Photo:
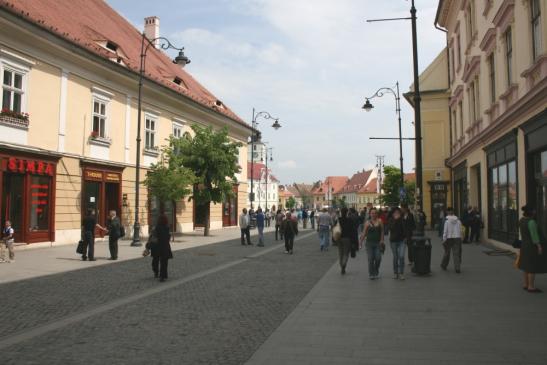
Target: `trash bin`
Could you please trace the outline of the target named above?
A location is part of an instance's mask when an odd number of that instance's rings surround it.
[[[412,268],[412,272],[419,275],[426,275],[431,273],[431,257],[432,247],[430,238],[423,236],[412,237],[412,248],[414,252],[414,264]]]

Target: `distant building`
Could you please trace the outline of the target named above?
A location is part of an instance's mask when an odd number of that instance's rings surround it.
[[[334,196],[339,193],[342,188],[344,187],[348,180],[348,176],[328,176],[322,181],[315,183],[312,187],[311,191],[311,195],[313,200],[313,204],[316,209],[320,209],[324,207],[331,207]]]
[[[284,185],[278,185],[278,208],[282,209],[287,208],[287,202],[290,197],[292,197],[296,199],[293,193]]]
[[[359,191],[364,188],[365,188],[369,181],[377,177],[377,170],[363,170],[354,174],[339,191],[336,195],[339,197],[344,199],[348,208],[354,208],[359,209],[363,207],[364,205],[361,200],[359,195]]]
[[[264,210],[278,207],[279,196],[278,198],[279,184],[278,179],[272,174],[270,168],[266,169],[265,164],[255,162],[253,168],[251,168],[251,162],[248,162],[247,170],[249,175],[248,184],[250,194],[251,178],[253,179],[253,191],[255,195],[254,206],[255,210],[259,207]],[[248,199],[248,205],[250,208],[250,200]]]

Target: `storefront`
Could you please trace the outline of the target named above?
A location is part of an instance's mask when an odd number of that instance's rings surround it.
[[[238,185],[234,185],[233,190],[233,195],[225,199],[223,203],[223,215],[222,219],[223,227],[237,226],[238,222],[237,220],[238,216],[238,208],[237,204],[238,200]]]
[[[158,220],[159,216],[164,213],[167,218],[169,227],[171,232],[176,232],[176,203],[173,201],[160,202],[160,201],[157,197],[153,196],[149,193],[148,206],[148,222],[150,222],[148,226],[150,231],[152,230]]]
[[[440,217],[440,212],[445,210],[447,207],[447,203],[448,181],[429,181],[428,183],[430,186],[431,218],[431,226],[434,227],[439,223]]]
[[[518,236],[518,194],[517,163],[517,136],[515,132],[511,132],[486,148],[488,181],[488,237],[506,243],[511,244]]]
[[[527,204],[532,204],[536,208],[538,224],[541,227],[547,227],[547,111],[544,111],[522,126],[525,136],[526,162],[526,182]],[[547,232],[542,233],[547,234]]]
[[[105,226],[107,221],[109,211],[114,210],[120,215],[121,209],[121,201],[122,193],[121,189],[122,175],[123,168],[107,167],[99,165],[94,165],[82,164],[83,177],[82,182],[82,198],[81,209],[83,218],[89,209],[95,210],[98,224]],[[96,234],[102,234],[97,231]]]
[[[453,176],[454,185],[453,189],[454,193],[454,213],[460,218],[467,208],[468,204],[468,197],[467,162],[465,161],[455,167],[453,171],[454,177]]]
[[[14,151],[0,153],[1,164],[0,173],[0,204],[2,210],[0,212],[2,228],[6,220],[10,220],[15,232],[15,241],[29,243],[55,241],[55,194],[56,170],[58,158],[24,153]]]

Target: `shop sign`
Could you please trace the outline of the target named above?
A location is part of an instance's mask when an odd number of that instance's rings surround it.
[[[84,175],[85,173],[85,179],[98,180],[102,180],[103,178],[103,173],[99,171],[91,170],[85,170]]]
[[[116,173],[106,172],[94,170],[85,169],[84,172],[84,178],[87,180],[91,180],[111,182],[119,182],[121,181],[120,174]]]
[[[106,173],[105,178],[106,181],[120,182],[120,178],[119,174],[113,173]]]
[[[9,157],[7,165],[7,170],[14,172],[34,174],[54,176],[54,164],[46,162],[32,160],[20,159],[13,157]]]

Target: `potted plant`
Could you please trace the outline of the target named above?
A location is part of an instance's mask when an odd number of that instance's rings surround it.
[[[91,131],[90,137],[93,139],[95,139],[99,137],[99,132],[95,130]]]

